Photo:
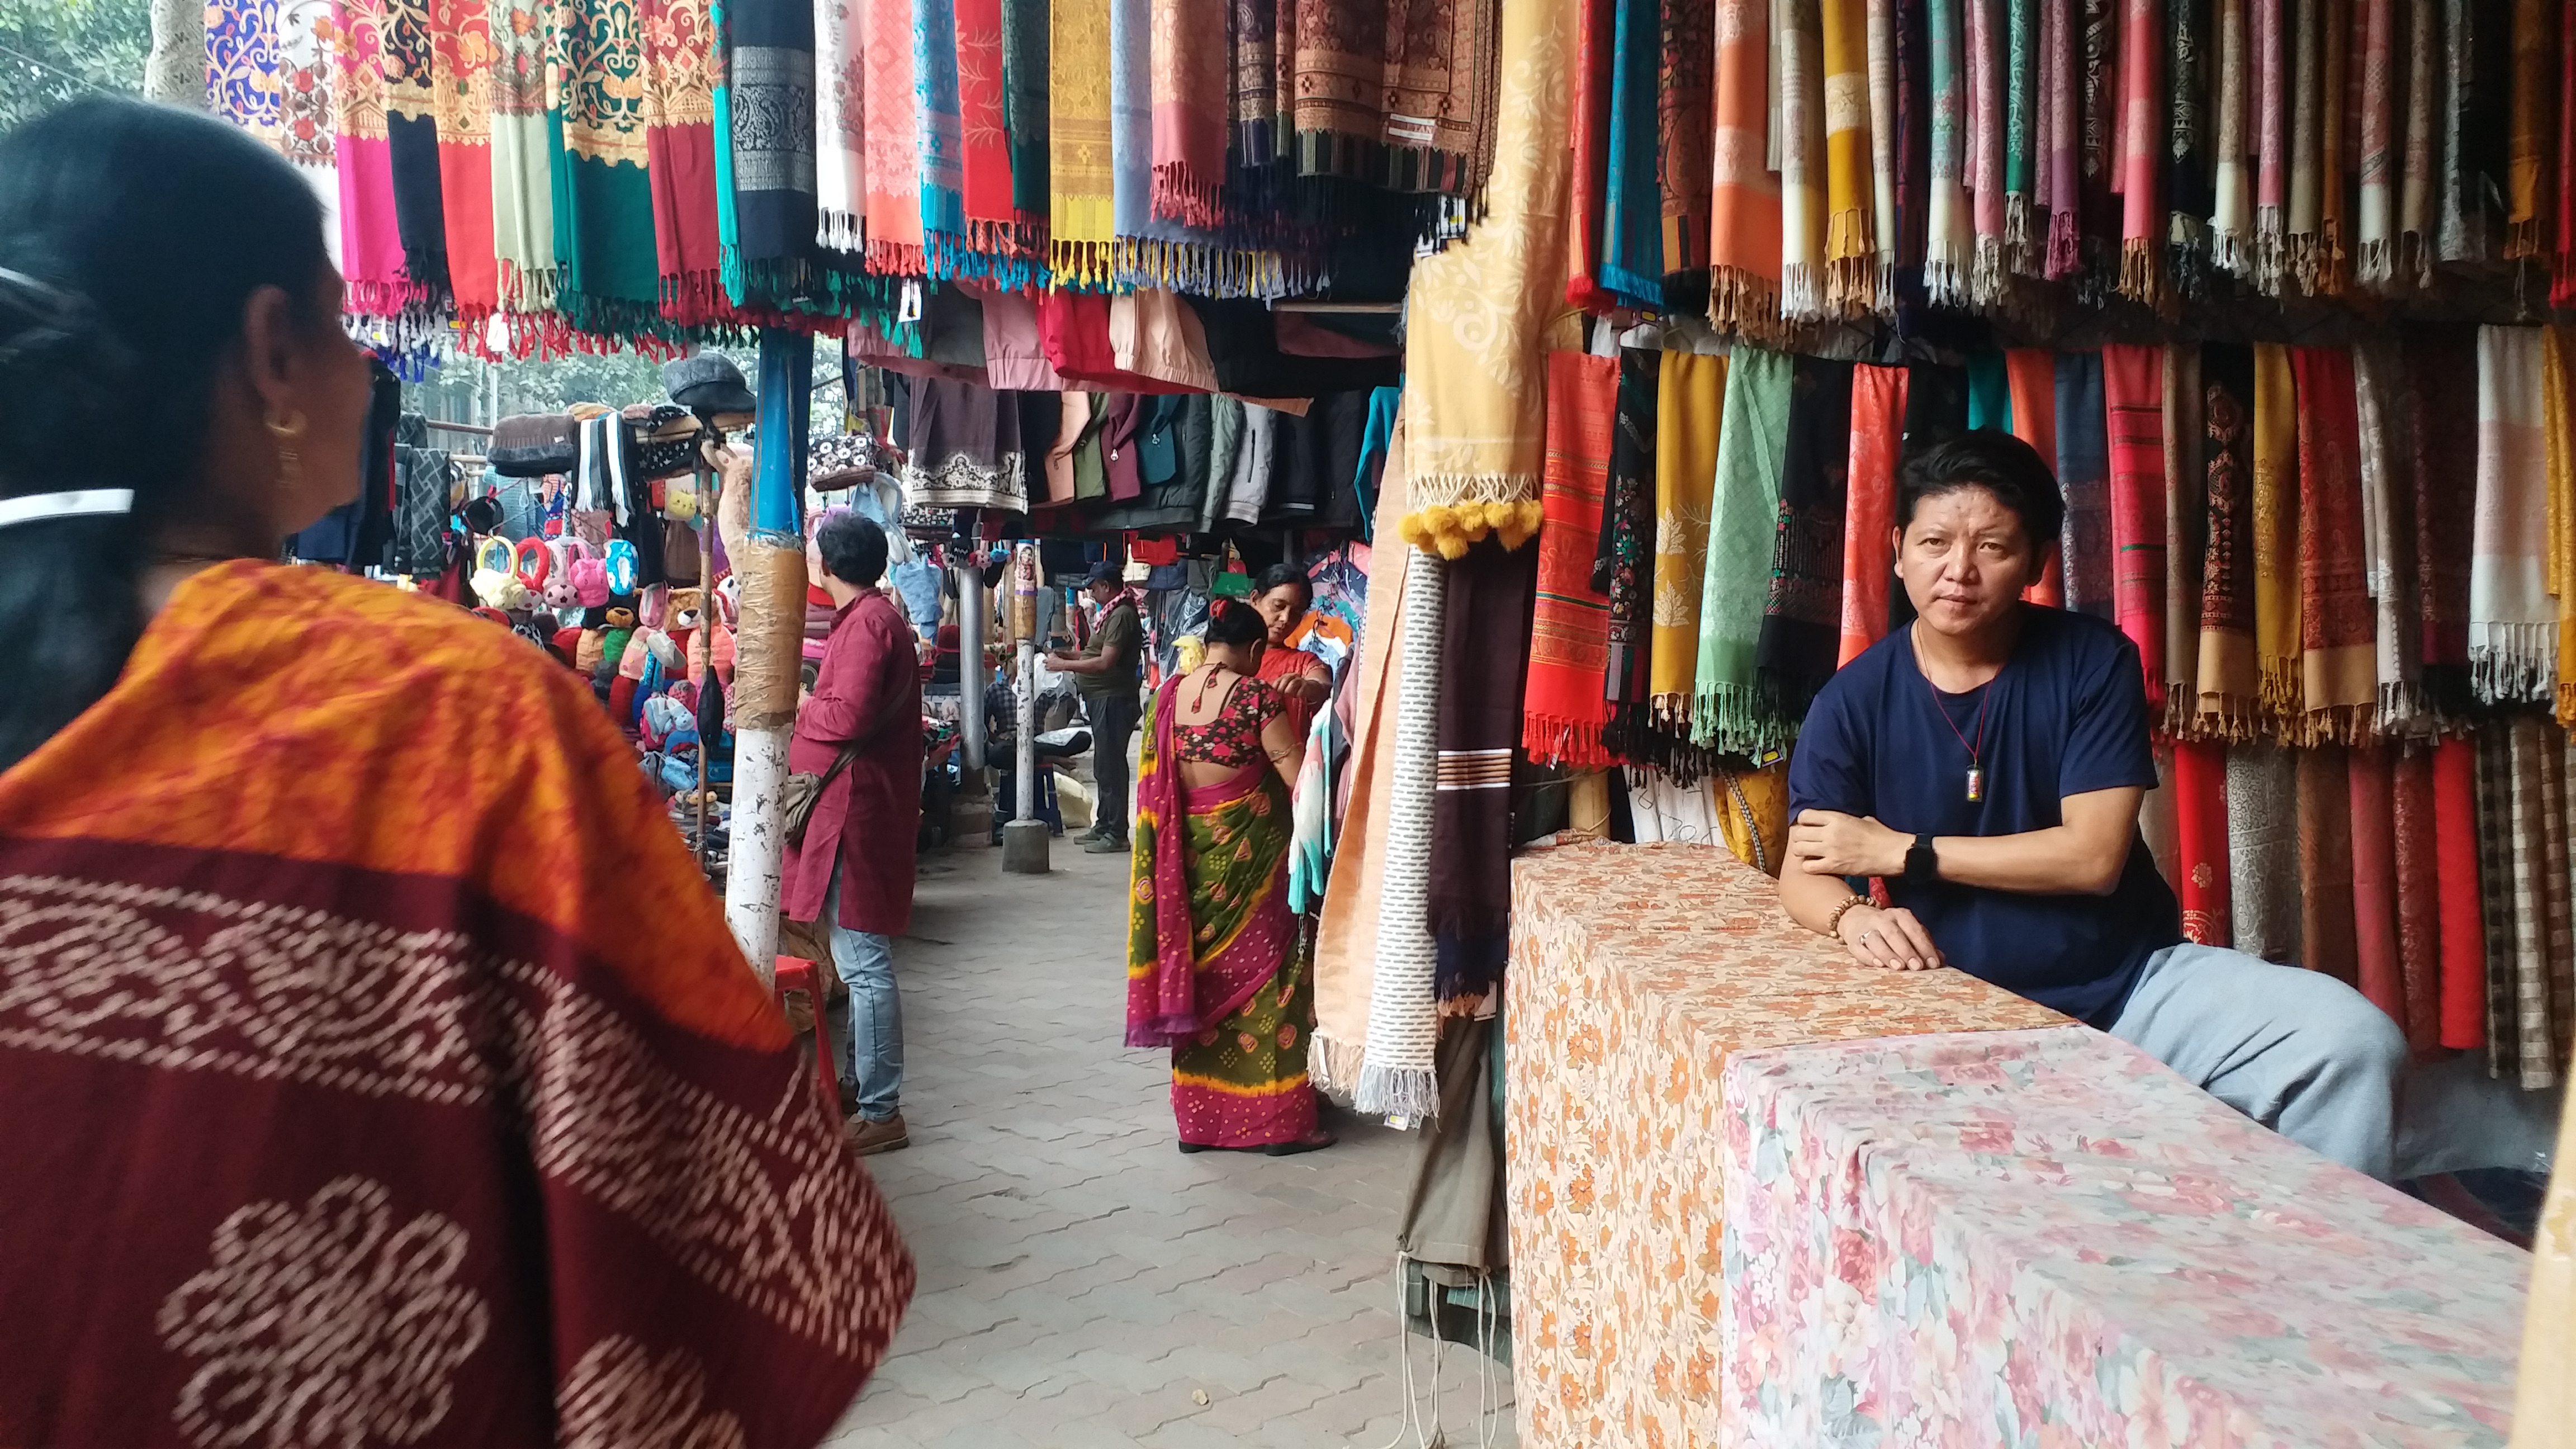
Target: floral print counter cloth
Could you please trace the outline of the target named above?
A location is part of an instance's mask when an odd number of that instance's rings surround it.
[[[1727,1445],[2022,1446],[2504,1446],[2507,1437],[2528,1259],[2519,1251],[2253,1125],[2126,1044],[2078,1026],[1801,1046],[1736,1054],[1724,1071],[1724,1355]]]

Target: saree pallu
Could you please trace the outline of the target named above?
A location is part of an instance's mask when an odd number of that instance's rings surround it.
[[[1906,368],[1862,365],[1853,369],[1848,488],[1844,527],[1840,622],[1836,668],[1848,663],[1884,635],[1888,627],[1888,598],[1894,550],[1892,542],[1897,466],[1902,447],[1910,377]]]
[[[2252,454],[2254,467],[2252,488],[2254,636],[2262,706],[2296,736],[2296,725],[2303,720],[2300,603],[2298,430],[2294,374],[2285,348],[2260,343],[2254,347]]]
[[[533,314],[551,309],[557,267],[547,107],[547,0],[506,0],[495,31],[491,117],[492,216],[501,306],[512,313]]]
[[[1615,34],[1613,0],[1579,0],[1578,47],[1572,74],[1570,188],[1567,222],[1567,305],[1590,312],[1607,312],[1615,305],[1599,280],[1604,238],[1603,211],[1608,180],[1612,78]]]
[[[492,160],[493,50],[485,6],[478,0],[430,0],[429,15],[437,158],[446,269],[458,319],[465,324],[458,340],[469,350],[483,346],[480,323],[500,307],[500,292],[494,229]]]
[[[1755,652],[1757,680],[1767,713],[1781,720],[1801,721],[1816,692],[1835,671],[1855,386],[1853,364],[1801,356],[1794,363],[1768,585]]]
[[[724,255],[718,227],[713,125],[714,36],[706,0],[649,0],[644,11],[647,78],[644,113],[663,317],[683,325],[715,321],[721,314],[718,298],[723,285]]]
[[[1665,274],[1694,272],[1709,266],[1710,211],[1713,169],[1710,149],[1716,51],[1714,0],[1674,0],[1661,6],[1658,100],[1660,135],[1656,150],[1661,212],[1660,261]],[[1468,6],[1467,13],[1482,13],[1483,6]]]
[[[1781,199],[1778,180],[1765,161],[1769,88],[1769,35],[1765,0],[1717,0],[1717,65],[1713,109],[1710,261],[1711,281],[1710,321],[1721,330],[1752,330],[1758,335],[1778,325],[1781,270]]]
[[[2165,730],[2179,737],[2196,735],[2199,626],[2208,520],[2205,456],[2205,402],[2198,344],[2166,345],[2161,358],[2163,504],[2165,512],[2165,573],[2161,603],[2163,677],[2166,682]]]
[[[2297,887],[2300,916],[2300,964],[2354,986],[2359,984],[2353,864],[2353,831],[2347,751],[2339,744],[2326,743],[2295,750],[2296,804],[2299,838]]]
[[[2439,936],[2439,1045],[2452,1050],[2482,1050],[2486,1044],[2486,925],[2480,876],[2483,845],[2479,814],[2479,743],[2455,734],[2432,746],[2432,800]]]
[[[447,234],[437,120],[438,86],[435,73],[434,0],[383,0],[378,54],[383,76],[389,163],[398,231],[408,277],[436,300],[449,293]]]
[[[565,51],[552,110],[559,112],[560,148],[554,153],[555,251],[561,267],[555,304],[574,331],[626,335],[657,320],[660,292],[649,157],[643,110],[645,51],[639,13],[627,5],[583,5],[560,41]],[[746,65],[744,25],[754,10],[788,0],[729,0],[737,108]],[[747,118],[737,109],[737,135],[743,134]]]
[[[1758,678],[1757,659],[1783,477],[1795,361],[1790,355],[1739,344],[1728,365],[1698,616],[1698,644],[1693,683],[1693,743],[1730,753],[1751,754],[1781,743],[1784,721],[1767,706]]]
[[[332,0],[334,145],[339,184],[338,211],[348,310],[359,315],[399,319],[427,302],[426,292],[409,275],[397,216],[388,139],[385,88],[379,40],[384,20],[383,0]]]
[[[2342,348],[2300,347],[2289,350],[2298,398],[2298,540],[2301,695],[2310,734],[2348,741],[2368,730],[2377,697],[2374,608],[2369,593],[2354,377],[2350,352]]]
[[[2347,754],[2357,988],[2403,1030],[2410,1024],[2402,974],[2397,919],[2397,863],[2391,763],[2382,745],[2375,742],[2353,747]]]
[[[1656,721],[1686,725],[1693,716],[1701,604],[1710,516],[1730,359],[1668,350],[1661,354],[1651,454],[1656,502],[1649,692]]]
[[[1601,735],[1609,719],[1608,676],[1610,605],[1606,590],[1594,588],[1593,567],[1599,548],[1617,402],[1619,363],[1615,359],[1559,350],[1549,356],[1547,457],[1535,600],[1529,643],[1521,744],[1534,763],[1596,768],[1612,762]]]
[[[0,920],[10,921],[0,1073],[9,1101],[60,1104],[0,1118],[0,1147],[18,1164],[53,1164],[0,1199],[0,1340],[14,1368],[0,1391],[0,1419],[69,1442],[420,1440],[469,1443],[625,1442],[650,1423],[708,1442],[811,1443],[825,1435],[883,1353],[914,1282],[890,1215],[846,1145],[836,1113],[587,683],[459,611],[328,570],[231,561],[190,576],[145,631],[113,691],[0,779]],[[374,777],[399,772],[420,791],[348,791],[317,760]],[[32,1404],[32,1384],[115,1386]],[[160,1123],[182,1099],[190,1122],[183,1145]],[[208,726],[252,747],[208,754]],[[523,831],[503,858],[494,833]]]
[[[1607,749],[1629,760],[1639,758],[1649,716],[1650,666],[1660,572],[1657,453],[1659,352],[1630,348],[1619,352],[1613,433],[1610,442],[1602,553],[1596,555],[1593,585],[1608,598],[1605,698],[1609,708]]]
[[[2101,353],[2109,461],[2109,511],[2113,618],[2139,651],[2151,720],[2165,711],[2165,590],[2167,586],[2164,395],[2165,349],[2145,346],[2110,346]]]
[[[2175,743],[2172,784],[2177,830],[2177,868],[2173,883],[2179,898],[2184,936],[2197,944],[2232,948],[2234,936],[2230,899],[2230,847],[2226,792],[2226,746],[2212,742],[2183,741]]]
[[[2469,587],[2468,650],[2473,686],[2482,702],[2555,701],[2556,609],[2547,589],[2548,451],[2543,417],[2544,335],[2541,328],[2480,327],[2477,342],[2477,471]]]
[[[2058,477],[2065,499],[2061,555],[2064,607],[2110,621],[2116,616],[2108,426],[2100,352],[2068,352],[2053,355],[2055,457]]]
[[[1600,282],[1622,305],[1638,308],[1659,308],[1662,299],[1661,192],[1658,176],[1658,112],[1652,92],[1659,74],[1660,41],[1655,0],[1617,0],[1612,41],[1612,74]]]
[[[859,9],[864,78],[863,92],[865,187],[863,219],[868,270],[888,274],[921,275],[927,271],[925,230],[921,207],[921,159],[926,143],[919,96],[912,0],[854,0]],[[1061,56],[1068,27],[1085,30],[1093,39],[1088,79],[1098,96],[1097,166],[1100,185],[1100,241],[1108,241],[1107,8],[1100,6],[1064,6],[1068,19],[1058,19],[1053,54]],[[1059,110],[1056,124],[1090,140],[1078,119]],[[1060,106],[1065,78],[1059,69],[1054,79]],[[1055,221],[1062,236],[1066,218],[1059,209]],[[1065,163],[1060,151],[1055,162],[1059,179]]]
[[[1507,549],[1499,538],[1476,545],[1448,566],[1438,713],[1427,916],[1436,949],[1434,993],[1444,1013],[1469,1013],[1500,984],[1504,966],[1510,909],[1510,853],[1514,754],[1520,735],[1533,599],[1535,551]]]
[[[2230,741],[2249,738],[2260,715],[2260,681],[2255,640],[2256,520],[2253,506],[2252,405],[2254,366],[2250,348],[2210,342],[2201,346],[2206,524],[2203,576],[2198,608],[2197,703],[2201,731]]]
[[[2394,876],[2398,985],[2410,1053],[2420,1060],[2432,1057],[2441,1048],[2441,871],[2434,747],[2428,742],[2389,743],[2390,821],[2394,839]]]
[[[2301,958],[2300,844],[2296,751],[2268,742],[2228,746],[2226,808],[2229,831],[2229,870],[2234,949],[2278,963],[2295,963]]]

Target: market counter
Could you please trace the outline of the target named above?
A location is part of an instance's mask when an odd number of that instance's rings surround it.
[[[2260,1130],[2124,1045],[1958,972],[1888,973],[1858,966],[1784,919],[1767,878],[1708,846],[1591,846],[1536,853],[1515,863],[1506,1087],[1517,1402],[1522,1441],[1535,1449],[1828,1443],[2074,1445],[2126,1442],[2136,1426],[2154,1443],[2504,1443],[2527,1260],[2518,1251]]]

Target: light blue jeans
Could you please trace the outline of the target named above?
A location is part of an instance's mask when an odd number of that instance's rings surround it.
[[[2384,1181],[2485,1166],[2546,1170],[2556,1113],[2549,1093],[2526,1093],[2485,1076],[2482,1064],[2466,1057],[2410,1069],[2405,1037],[2395,1023],[2353,988],[2329,976],[2220,948],[2182,944],[2152,955],[2108,1031],[2138,1047],[2244,1115],[2339,1163]]]
[[[904,1063],[901,1010],[889,936],[839,926],[841,879],[837,859],[821,920],[831,923],[830,941],[836,969],[849,991],[847,1034],[833,1033],[837,1075],[846,1092],[854,1091],[859,1115],[869,1122],[882,1122],[898,1114]]]

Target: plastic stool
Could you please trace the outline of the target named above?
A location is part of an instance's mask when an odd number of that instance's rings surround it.
[[[825,1026],[825,1003],[815,963],[801,958],[779,956],[774,958],[774,988],[783,1012],[787,1010],[789,992],[802,992],[810,1006],[810,1033],[813,1045],[818,1090],[822,1099],[835,1114],[839,1109],[839,1095],[832,1054]]]

